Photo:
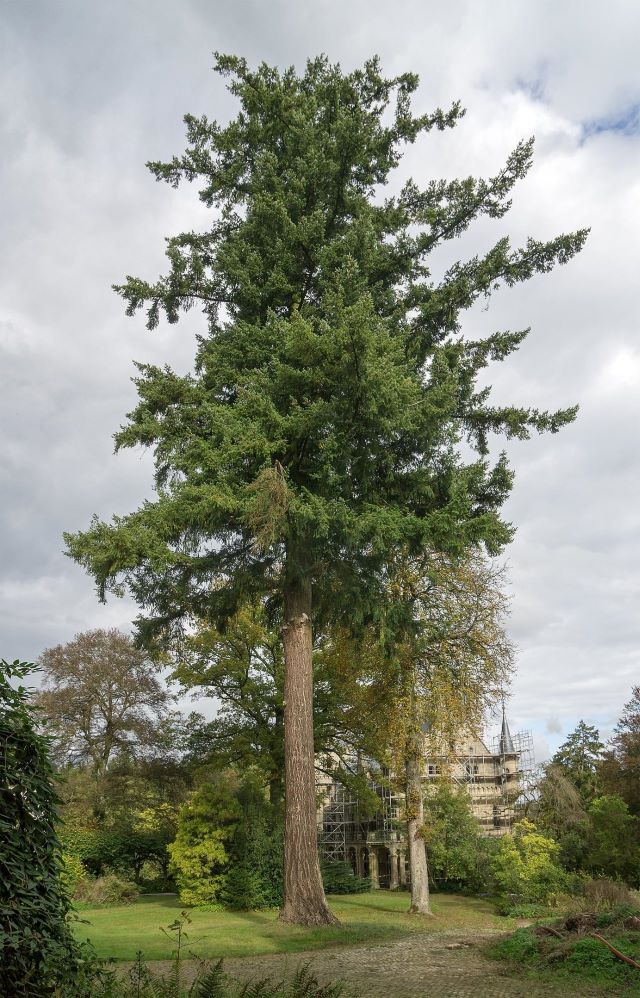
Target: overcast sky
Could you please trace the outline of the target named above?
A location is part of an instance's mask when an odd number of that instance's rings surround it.
[[[513,729],[533,729],[539,758],[555,747],[582,717],[608,735],[640,674],[640,522],[638,444],[640,428],[640,297],[638,290],[640,235],[640,5],[632,0],[474,0],[377,2],[353,0],[108,0],[0,0],[0,380],[0,658],[36,659],[43,649],[89,628],[115,625],[129,631],[136,609],[127,599],[98,603],[92,581],[63,554],[62,532],[86,527],[91,514],[129,513],[151,491],[151,457],[130,450],[114,457],[112,435],[134,403],[133,358],[189,369],[201,320],[193,313],[178,325],[147,332],[143,318],[127,319],[111,284],[130,274],[152,279],[164,270],[163,237],[207,222],[194,190],[157,185],[144,167],[145,160],[167,158],[184,149],[182,116],[186,111],[226,120],[235,104],[211,69],[214,49],[285,66],[323,52],[349,70],[377,52],[388,75],[412,69],[420,73],[419,110],[461,99],[468,113],[454,133],[432,135],[410,149],[400,172],[423,183],[433,178],[496,173],[519,138],[536,135],[536,165],[515,193],[513,210],[501,221],[483,222],[450,249],[456,259],[472,255],[508,232],[515,241],[592,226],[585,250],[567,266],[493,298],[489,309],[468,314],[465,332],[533,327],[521,352],[490,372],[496,399],[551,408],[580,403],[579,419],[562,433],[509,447],[517,481],[506,512],[518,529],[507,556],[513,593],[512,636],[518,647],[518,669],[509,710]]]

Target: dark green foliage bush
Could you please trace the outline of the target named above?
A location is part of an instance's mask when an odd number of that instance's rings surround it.
[[[367,892],[371,890],[371,879],[356,876],[348,862],[340,862],[324,860],[321,864],[321,870],[325,893],[330,894],[350,894]]]
[[[283,820],[281,812],[266,799],[258,774],[250,772],[245,777],[237,792],[238,801],[242,810],[242,818],[237,827],[229,849],[231,860],[225,883],[224,903],[232,908],[255,909],[277,907],[282,903],[283,879]]]
[[[34,670],[32,665],[16,662],[10,664],[3,660],[0,664],[0,859],[0,994],[20,998],[39,998],[54,993],[54,988],[70,978],[78,965],[79,953],[67,923],[69,902],[60,880],[62,864],[60,843],[54,828],[58,801],[49,753],[48,739],[37,733],[37,714],[25,687],[12,688],[10,680],[21,680]]]
[[[259,871],[252,869],[246,861],[231,866],[225,877],[224,886],[221,892],[221,901],[228,908],[233,910],[246,911],[257,910],[268,907],[275,907],[281,902],[281,890],[270,895],[268,891],[264,890],[265,885]]]

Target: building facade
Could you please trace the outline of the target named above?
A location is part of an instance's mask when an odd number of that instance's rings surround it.
[[[322,852],[327,858],[349,862],[356,874],[370,878],[374,887],[395,889],[406,884],[408,879],[407,844],[402,820],[403,796],[393,790],[395,782],[388,772],[371,763],[365,768],[369,786],[379,797],[379,808],[371,815],[364,814],[358,803],[341,783],[331,782],[322,787],[324,803],[319,813]],[[485,836],[501,836],[510,829],[515,819],[515,803],[522,790],[523,764],[532,767],[531,737],[527,732],[512,738],[504,712],[500,735],[490,746],[476,734],[463,734],[447,756],[425,755],[422,776],[426,795],[430,783],[446,771],[449,778],[466,789],[473,812]]]

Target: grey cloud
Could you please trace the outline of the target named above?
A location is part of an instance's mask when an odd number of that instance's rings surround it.
[[[112,457],[112,435],[134,402],[132,358],[189,368],[200,319],[193,313],[178,326],[147,333],[142,319],[128,320],[110,285],[129,273],[152,277],[163,269],[164,235],[207,223],[194,191],[157,186],[144,168],[145,159],[171,156],[182,148],[184,111],[226,118],[234,103],[211,69],[213,48],[271,62],[298,64],[323,50],[349,68],[378,51],[388,72],[416,69],[423,80],[417,102],[426,109],[460,97],[470,110],[459,128],[408,149],[403,171],[418,178],[495,173],[520,137],[537,134],[535,164],[504,221],[480,224],[434,260],[436,270],[454,259],[481,252],[506,232],[517,242],[591,224],[591,237],[582,255],[567,266],[477,305],[466,318],[466,330],[475,335],[531,325],[532,333],[517,355],[486,374],[497,401],[553,408],[581,402],[580,419],[560,434],[507,445],[517,476],[506,514],[519,528],[508,555],[513,596],[512,634],[519,647],[519,669],[509,707],[513,727],[532,727],[541,752],[549,754],[560,731],[545,729],[551,715],[566,734],[581,717],[610,731],[638,673],[639,516],[636,511],[640,477],[637,442],[640,354],[637,272],[640,202],[637,168],[640,138],[633,128],[616,128],[640,101],[640,75],[636,54],[640,10],[620,0],[607,7],[580,3],[465,2],[427,10],[418,0],[401,0],[390,17],[388,3],[327,0],[319,4],[141,1],[95,5],[65,0],[57,4],[5,4],[5,29],[0,43],[1,241],[0,296],[0,530],[3,568],[0,583],[1,655],[27,658],[89,626],[118,626],[127,631],[137,610],[128,600],[97,604],[91,581],[62,555],[62,530],[83,528],[94,511],[105,517],[134,508],[151,490],[151,458],[134,452]]]

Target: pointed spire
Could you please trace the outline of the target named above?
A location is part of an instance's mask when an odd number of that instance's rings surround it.
[[[514,754],[515,750],[512,738],[506,718],[505,708],[503,702],[502,720],[501,735],[499,745],[501,755]]]

